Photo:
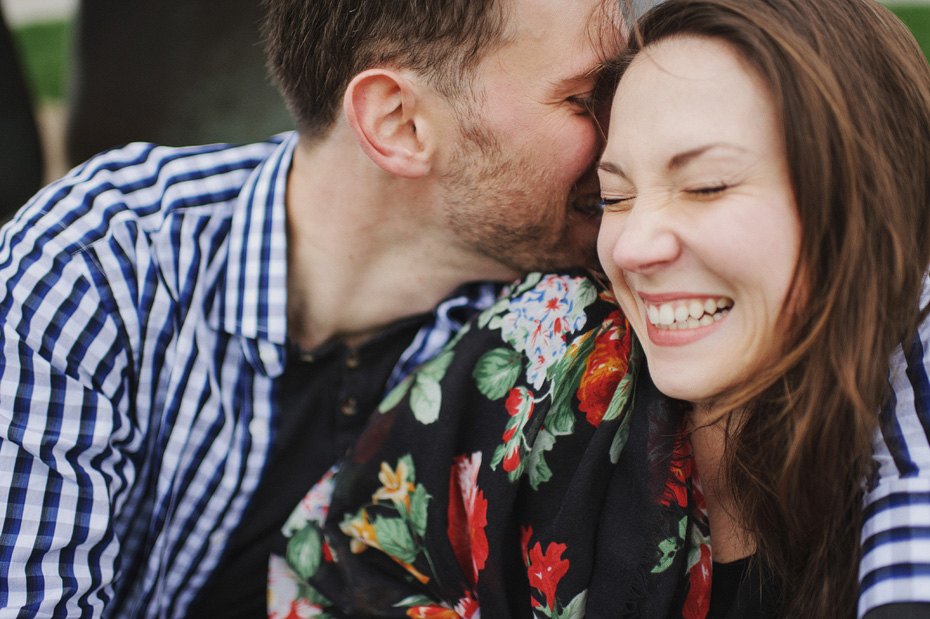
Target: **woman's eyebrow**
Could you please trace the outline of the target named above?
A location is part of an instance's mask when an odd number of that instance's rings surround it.
[[[667,165],[668,171],[675,171],[683,167],[695,159],[712,150],[720,149],[744,154],[749,152],[743,147],[727,142],[714,142],[678,153],[670,158]]]

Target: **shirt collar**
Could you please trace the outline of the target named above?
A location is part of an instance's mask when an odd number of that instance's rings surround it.
[[[224,302],[219,313],[220,327],[228,333],[251,339],[263,339],[282,346],[286,341],[287,326],[286,315],[286,282],[287,268],[285,199],[288,175],[297,141],[297,133],[283,135],[283,141],[273,153],[253,171],[240,192],[231,222]]]

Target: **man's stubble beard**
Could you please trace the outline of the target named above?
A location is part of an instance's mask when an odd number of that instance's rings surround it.
[[[555,188],[548,192],[540,192],[539,188],[551,185],[550,173],[527,160],[527,155],[508,156],[494,137],[478,128],[476,121],[464,121],[461,139],[452,156],[451,167],[453,171],[443,179],[448,222],[457,240],[466,250],[489,258],[515,272],[546,271],[573,266],[595,267],[597,263],[595,242],[573,232],[573,226],[582,215],[570,211],[568,190]]]

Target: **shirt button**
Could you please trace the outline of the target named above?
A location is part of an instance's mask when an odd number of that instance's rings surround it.
[[[347,351],[345,362],[346,366],[351,369],[355,369],[359,366],[360,362],[357,349],[352,348]]]
[[[353,397],[351,397],[342,402],[341,409],[341,413],[346,416],[353,416],[358,413],[357,406],[357,400]]]

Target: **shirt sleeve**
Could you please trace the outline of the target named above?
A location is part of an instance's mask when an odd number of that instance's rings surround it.
[[[99,292],[106,282],[93,251],[61,251],[39,212],[31,219],[25,217],[5,229],[0,251],[0,387],[0,549],[0,617],[99,617],[111,593],[119,547],[112,520],[134,475],[124,449],[135,434],[126,416],[115,413],[126,408],[127,352],[120,326],[113,319],[112,301]]]
[[[867,490],[861,544],[859,617],[880,606],[897,603],[930,602],[930,389],[928,348],[930,344],[930,318],[920,326],[917,335],[907,348],[900,347],[892,357],[889,379],[894,393],[880,415],[880,431],[874,443],[874,457],[878,467],[876,478]],[[930,300],[930,288],[926,283],[921,302],[922,306]]]

